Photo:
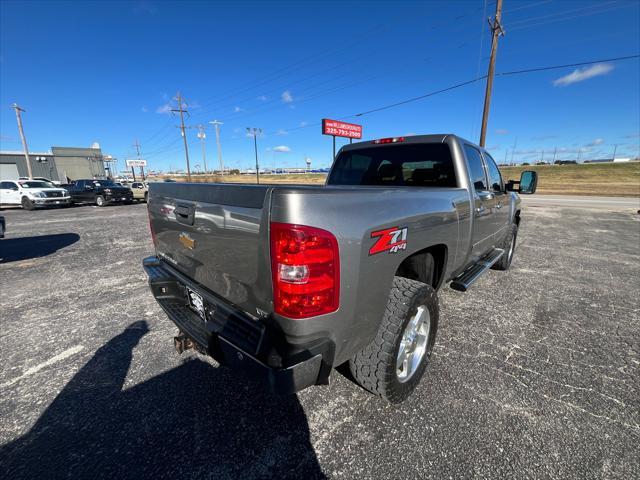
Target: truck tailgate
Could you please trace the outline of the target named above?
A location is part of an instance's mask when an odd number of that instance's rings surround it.
[[[247,185],[176,183],[150,183],[148,204],[151,227],[155,237],[156,252],[159,258],[210,292],[234,304],[253,315],[258,316],[272,311],[272,296],[269,259],[269,207],[271,192],[270,186]]]

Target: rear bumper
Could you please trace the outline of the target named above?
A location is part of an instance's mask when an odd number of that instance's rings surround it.
[[[132,202],[133,200],[133,196],[131,195],[105,195],[105,201],[108,203],[117,203]]]
[[[278,394],[291,394],[313,385],[327,383],[331,367],[326,364],[334,349],[331,341],[315,342],[312,346],[287,345],[286,339],[274,329],[268,328],[266,324],[207,291],[153,256],[143,260],[143,266],[149,278],[149,285],[156,300],[183,335],[193,342],[198,350],[206,352],[220,363],[237,371],[266,383],[270,390]],[[205,303],[206,321],[188,306],[187,287],[202,296]]]

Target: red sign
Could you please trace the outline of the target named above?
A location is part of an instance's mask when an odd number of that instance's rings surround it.
[[[329,119],[322,119],[322,134],[349,138],[362,139],[362,125],[352,124]]]

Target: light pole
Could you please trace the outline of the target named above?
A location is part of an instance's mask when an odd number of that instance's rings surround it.
[[[218,156],[221,175],[224,175],[224,168],[222,158],[222,156],[220,138],[220,127],[224,123],[217,120],[213,120],[215,121],[210,121],[209,123],[215,126],[217,149]]]
[[[202,152],[202,156],[204,167],[205,174],[207,174],[206,152],[205,141],[206,138],[205,127],[204,125],[198,125],[198,131],[197,136],[201,141]]]
[[[252,135],[254,139],[255,158],[256,172],[256,183],[259,184],[259,166],[258,159],[257,140],[257,136],[261,134],[262,133],[262,129],[253,127],[251,128],[247,127],[246,129],[248,134]]]

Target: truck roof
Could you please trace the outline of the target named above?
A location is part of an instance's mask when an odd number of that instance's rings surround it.
[[[402,139],[401,141],[390,143],[376,143],[377,139],[354,143],[345,145],[340,148],[340,151],[345,151],[353,149],[359,149],[365,147],[383,147],[400,143],[404,144],[425,143],[444,143],[447,138],[456,138],[462,141],[462,138],[454,134],[429,134],[425,135],[417,135],[405,136],[387,137],[392,138]],[[474,142],[468,142],[474,144]]]

